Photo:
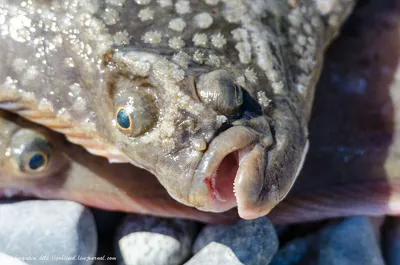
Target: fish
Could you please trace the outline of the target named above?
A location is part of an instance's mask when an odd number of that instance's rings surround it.
[[[253,219],[267,214],[287,196],[301,169],[308,150],[308,127],[316,84],[320,74],[325,50],[336,36],[355,5],[356,0],[277,0],[273,1],[253,0],[91,0],[87,1],[69,0],[0,0],[0,88],[0,108],[19,114],[29,120],[64,134],[71,143],[80,145],[93,154],[104,157],[115,163],[129,163],[153,173],[171,197],[183,204],[208,212],[224,212],[236,207],[240,218]]]
[[[90,154],[80,146],[72,144],[66,140],[65,136],[33,123],[6,111],[0,110],[0,198],[8,200],[13,199],[59,199],[73,201],[89,206],[105,210],[151,215],[169,218],[183,218],[208,223],[229,223],[238,219],[237,212],[216,213],[204,212],[181,204],[169,196],[165,189],[152,174],[129,164],[111,164],[104,158]]]
[[[400,0],[372,1],[367,0],[360,3],[342,30],[340,35],[326,53],[324,69],[317,87],[310,125],[310,139],[312,143],[303,169],[290,193],[268,216],[274,223],[285,224],[316,221],[347,216],[393,216],[397,219],[400,214],[400,44]]]

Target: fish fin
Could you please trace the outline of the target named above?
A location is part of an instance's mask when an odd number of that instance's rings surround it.
[[[400,215],[400,181],[397,180],[390,183],[386,180],[378,180],[365,183],[358,183],[338,185],[324,189],[312,190],[296,194],[291,194],[278,205],[268,216],[273,223],[281,224],[285,224],[314,221],[347,216],[354,216],[361,215],[365,216]]]
[[[67,112],[56,113],[52,108],[51,105],[41,104],[37,102],[37,101],[31,93],[20,92],[15,89],[9,89],[2,87],[0,95],[0,108],[13,112],[33,122],[44,126],[57,132],[64,134],[69,141],[82,146],[91,154],[108,158],[109,161],[115,163],[125,163],[131,161],[113,145],[106,142],[96,135],[91,128],[87,128],[86,124],[79,124],[75,123]]]

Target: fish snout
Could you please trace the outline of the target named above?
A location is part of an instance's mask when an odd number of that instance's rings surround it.
[[[269,120],[264,115],[248,119],[242,119],[229,123],[229,127],[221,132],[212,140],[204,154],[195,172],[192,185],[188,194],[188,200],[190,204],[203,211],[222,212],[237,206],[240,217],[246,219],[253,219],[267,214],[281,201],[286,197],[302,167],[308,149],[307,132],[286,110],[284,114],[275,114],[274,127],[270,129]]]

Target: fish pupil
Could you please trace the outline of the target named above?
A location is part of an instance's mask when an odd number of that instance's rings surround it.
[[[44,166],[45,162],[45,158],[43,154],[34,154],[29,161],[29,165],[30,169],[35,170],[39,169],[40,167]]]
[[[131,125],[130,119],[128,114],[125,109],[120,109],[117,114],[117,121],[120,127],[121,127],[125,129],[129,129]]]

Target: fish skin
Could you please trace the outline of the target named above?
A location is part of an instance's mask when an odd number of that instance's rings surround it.
[[[17,113],[28,119],[62,133],[72,142],[84,146],[89,152],[106,157],[115,162],[129,162],[152,172],[173,198],[185,204],[206,211],[222,212],[237,205],[241,218],[252,219],[266,214],[287,195],[292,186],[306,151],[308,132],[307,127],[312,105],[315,85],[318,79],[325,49],[334,37],[355,3],[353,0],[263,1],[259,0],[211,1],[194,1],[179,0],[173,3],[167,0],[149,1],[101,0],[81,1],[36,1],[30,2],[1,0],[0,18],[3,22],[0,37],[0,59],[4,62],[0,68],[0,107]],[[244,102],[239,116],[229,116],[217,110],[212,101],[206,103],[195,84],[201,76],[220,69],[226,70],[243,90]],[[236,202],[231,205],[218,198],[215,186],[206,184],[215,181],[214,174],[219,166],[209,159],[214,155],[221,160],[229,153],[219,154],[218,150],[227,142],[226,135],[239,130],[248,141],[248,151],[237,150],[239,142],[230,142],[231,150],[241,154],[241,162],[234,183]],[[116,128],[116,103],[135,97],[132,93],[146,94],[140,100],[147,103],[133,109],[148,119],[141,120],[148,131],[138,136],[126,135]],[[214,82],[212,86],[204,86],[205,92],[213,94]],[[233,95],[228,93],[222,101],[226,105]],[[204,151],[196,148],[205,144],[210,147]],[[223,129],[226,124],[234,126],[227,130]]]
[[[24,198],[31,197],[43,199],[61,199],[74,201],[101,209],[152,215],[171,218],[184,218],[209,223],[230,223],[238,218],[237,213],[232,211],[225,213],[219,214],[200,211],[182,204],[171,198],[155,177],[148,172],[129,164],[111,164],[104,158],[91,155],[81,147],[67,142],[64,136],[5,111],[0,111],[0,198]],[[31,172],[19,167],[19,162],[28,156],[29,152],[40,152],[48,149],[48,163],[43,169],[36,172]],[[37,139],[44,139],[45,144],[35,145]]]
[[[312,142],[307,160],[296,184],[283,202],[270,212],[269,216],[274,223],[292,223],[305,222],[345,216],[365,216],[400,215],[400,172],[399,168],[400,148],[400,33],[400,0],[368,1],[361,2],[343,28],[340,36],[332,45],[325,58],[324,70],[316,90],[313,114],[310,123],[310,138]]]

